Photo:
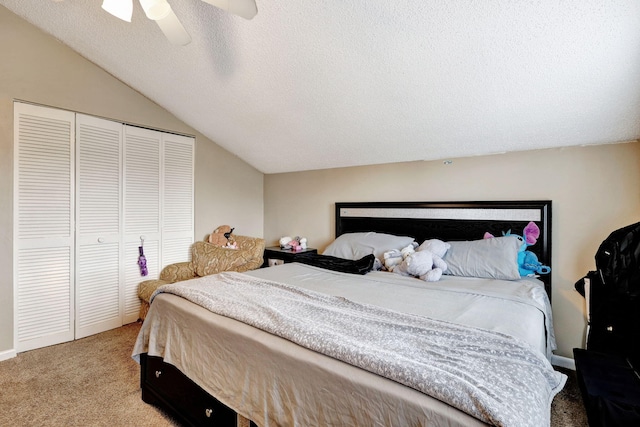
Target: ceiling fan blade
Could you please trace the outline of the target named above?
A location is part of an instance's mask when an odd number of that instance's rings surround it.
[[[178,18],[171,9],[166,16],[156,21],[161,30],[172,44],[177,45],[186,45],[191,42],[191,38]]]
[[[237,15],[249,20],[253,18],[257,13],[257,6],[255,0],[229,0],[229,12],[233,14]]]
[[[103,9],[114,16],[125,21],[130,22],[132,17],[133,7],[133,0],[104,0],[102,6]]]
[[[253,18],[257,13],[257,6],[254,0],[202,0],[205,2],[221,9],[249,20]]]

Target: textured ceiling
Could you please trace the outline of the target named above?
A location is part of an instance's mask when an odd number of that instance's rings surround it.
[[[440,159],[530,149],[619,142],[640,139],[640,0],[457,0],[257,0],[258,14],[252,21],[234,16],[198,0],[168,0],[193,39],[189,46],[171,46],[154,22],[148,20],[136,0],[131,24],[118,20],[101,9],[102,0],[0,0],[1,4],[58,39],[264,173],[271,173],[395,162]]]

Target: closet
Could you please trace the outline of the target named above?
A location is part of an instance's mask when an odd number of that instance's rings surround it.
[[[190,246],[193,241],[193,186],[194,138],[125,124],[105,119],[57,109],[14,102],[14,249],[15,347],[18,352],[80,338],[120,326],[137,320],[139,304],[137,288],[140,281],[157,277],[163,265],[188,260]],[[148,277],[141,276],[138,260],[140,246],[147,260]]]

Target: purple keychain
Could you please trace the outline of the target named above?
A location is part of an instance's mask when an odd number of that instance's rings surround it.
[[[141,246],[139,246],[139,252],[138,263],[140,270],[141,275],[143,276],[147,276],[148,274],[147,263],[146,258],[144,254],[143,248],[143,244],[144,240],[142,238],[141,241]]]

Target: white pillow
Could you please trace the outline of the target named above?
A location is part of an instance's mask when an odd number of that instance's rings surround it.
[[[394,249],[401,249],[412,243],[414,238],[406,236],[397,236],[388,234],[372,232],[360,232],[356,233],[347,233],[340,236],[329,245],[322,254],[352,260],[357,260],[367,255],[372,254],[382,262],[384,253]]]
[[[443,258],[449,268],[443,274],[458,276],[488,278],[507,280],[516,280],[521,278],[519,273],[517,256],[522,243],[516,236],[505,236],[472,241],[450,241],[451,246]]]

